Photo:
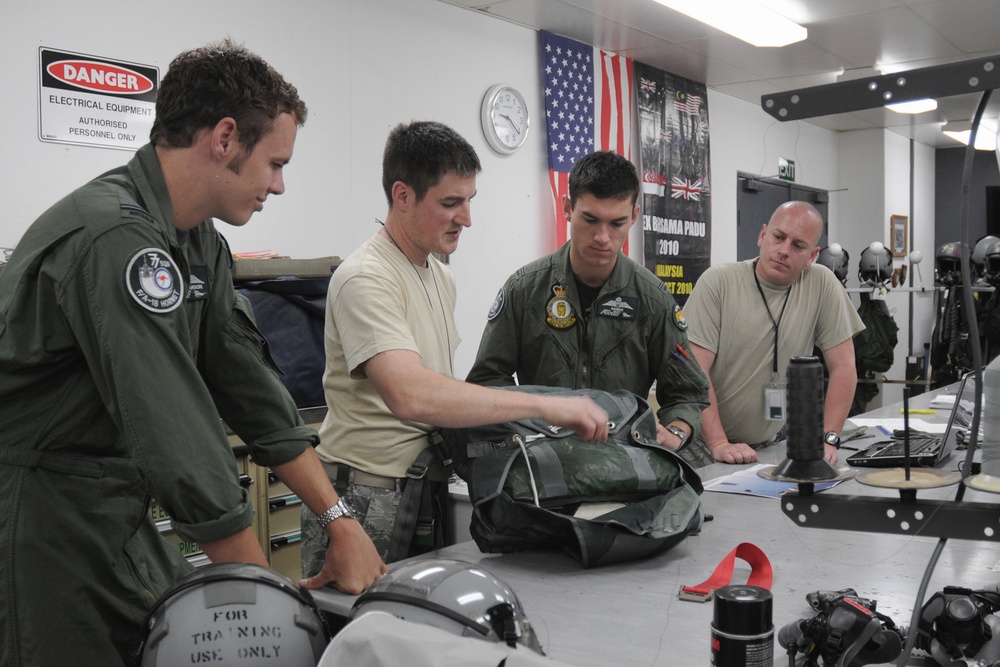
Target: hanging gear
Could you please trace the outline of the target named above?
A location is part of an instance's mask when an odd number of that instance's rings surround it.
[[[988,251],[993,247],[1000,244],[1000,238],[990,235],[988,235],[979,240],[976,245],[971,256],[971,270],[973,279],[979,278],[981,279],[985,278],[987,269],[986,264],[986,256]]]
[[[957,381],[962,375],[973,368],[971,344],[961,296],[963,288],[959,287],[950,287],[943,293],[944,304],[932,334],[931,351],[931,364],[937,373],[935,377],[938,387]]]
[[[994,287],[1000,287],[1000,241],[986,248],[984,252],[984,277],[989,284]]]
[[[859,261],[859,270],[858,272],[859,280],[862,284],[881,285],[892,279],[892,258],[889,252],[885,250],[881,253],[877,255],[871,251],[870,247],[866,247],[862,252]]]
[[[850,256],[846,249],[841,249],[840,255],[836,255],[830,250],[830,246],[827,246],[822,249],[817,258],[816,263],[827,267],[835,274],[842,284],[846,284],[849,268],[849,264]]]
[[[867,411],[867,405],[880,392],[875,382],[878,373],[886,373],[894,363],[894,349],[898,342],[898,326],[890,314],[884,300],[868,298],[863,300],[858,312],[866,328],[854,338],[856,365],[859,380],[850,412],[850,417]]]
[[[961,253],[968,250],[966,243],[950,242],[942,245],[935,252],[935,280],[936,284],[947,287],[961,284]]]

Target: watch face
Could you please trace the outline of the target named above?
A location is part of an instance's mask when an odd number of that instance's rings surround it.
[[[484,132],[491,146],[502,153],[511,153],[521,146],[525,141],[529,126],[529,114],[523,96],[516,90],[508,86],[493,86],[484,100],[483,115]]]

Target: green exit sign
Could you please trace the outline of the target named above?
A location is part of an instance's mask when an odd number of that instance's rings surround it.
[[[779,179],[795,182],[795,162],[791,160],[787,160],[783,158],[779,158],[778,175]]]

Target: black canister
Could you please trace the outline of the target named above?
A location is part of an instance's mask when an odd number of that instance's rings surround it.
[[[712,665],[716,667],[773,667],[774,657],[774,630],[772,620],[772,595],[767,589],[748,585],[731,585],[714,590],[714,607],[711,642]]]

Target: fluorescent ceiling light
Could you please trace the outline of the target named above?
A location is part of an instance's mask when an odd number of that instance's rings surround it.
[[[997,139],[995,129],[980,123],[976,136],[975,149],[992,151],[996,149],[997,145]],[[971,132],[968,122],[964,123],[948,123],[942,128],[943,134],[965,145],[968,145]],[[957,129],[962,126],[966,129]]]
[[[911,114],[917,114],[935,110],[939,107],[936,100],[932,99],[919,99],[905,102],[890,104],[885,104],[886,108],[898,113]]]
[[[808,34],[807,29],[753,0],[655,0],[661,4],[758,47],[779,47],[805,40]]]

